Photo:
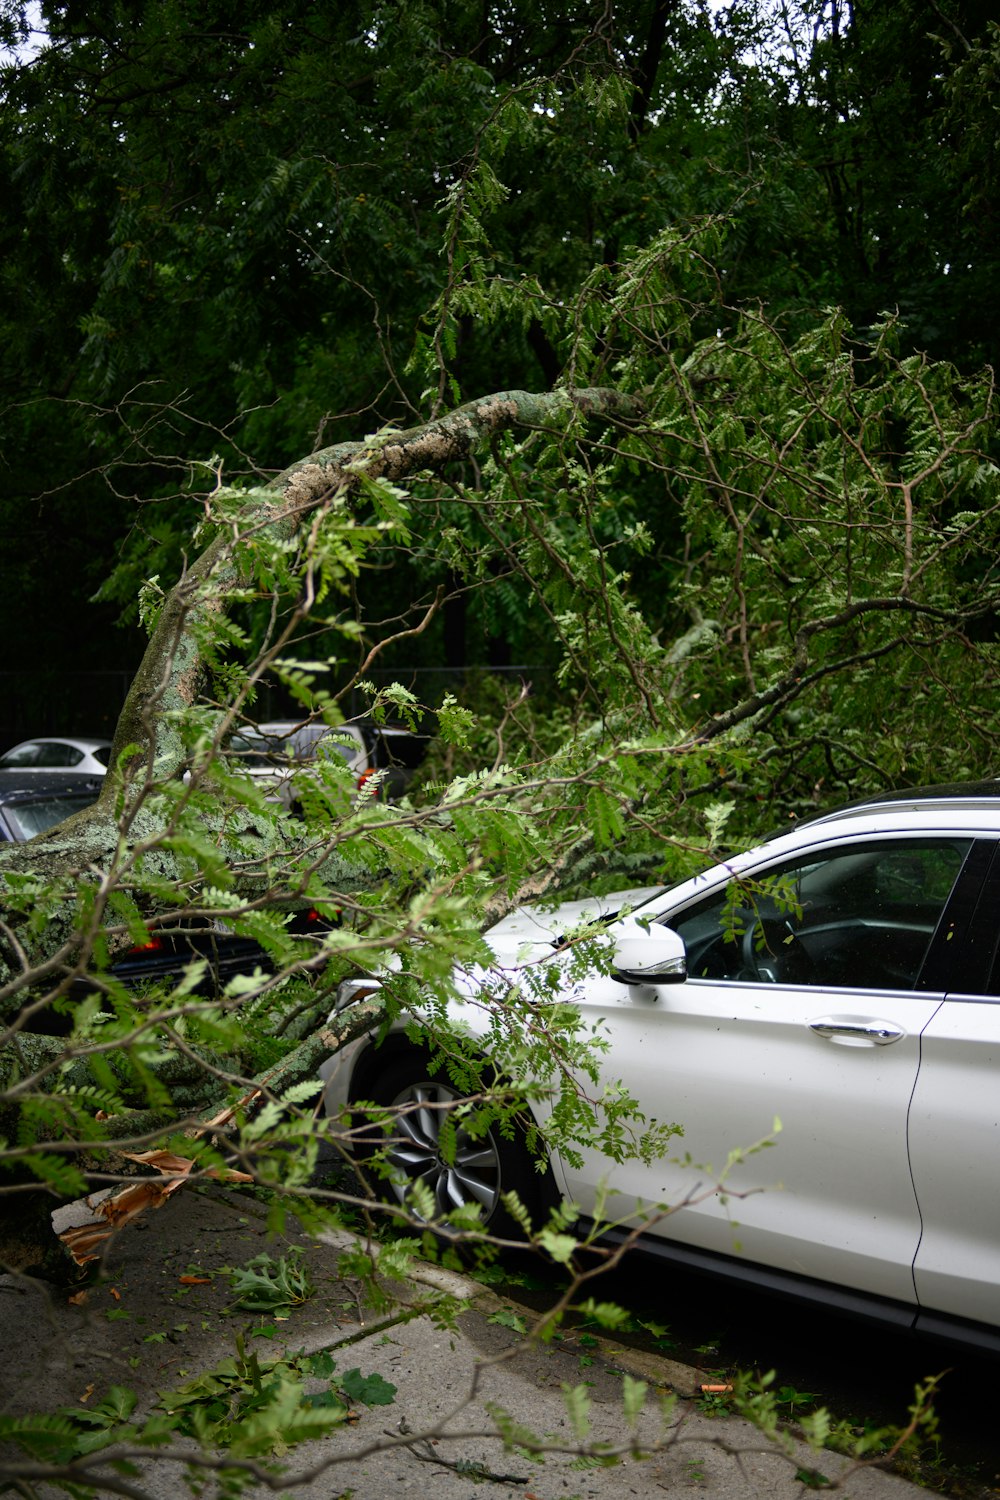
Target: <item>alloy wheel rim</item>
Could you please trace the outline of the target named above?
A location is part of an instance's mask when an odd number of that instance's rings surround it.
[[[399,1110],[393,1125],[393,1141],[386,1158],[393,1169],[392,1188],[402,1203],[412,1183],[423,1182],[433,1195],[436,1216],[445,1218],[457,1208],[472,1204],[480,1205],[484,1218],[488,1218],[498,1202],[500,1189],[500,1159],[491,1135],[475,1139],[459,1124],[454,1128],[453,1144],[440,1138],[449,1107],[459,1096],[446,1085],[427,1081],[405,1087],[392,1102],[392,1107]]]

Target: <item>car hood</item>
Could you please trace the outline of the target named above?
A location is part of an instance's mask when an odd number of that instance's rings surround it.
[[[599,922],[610,924],[623,909],[633,910],[662,891],[662,885],[613,892],[603,896],[568,902],[555,906],[525,906],[517,908],[486,932],[485,937],[497,955],[505,959],[522,956],[525,949],[535,945],[545,948],[552,948],[565,936],[590,923]]]
[[[603,896],[563,903],[553,907],[528,905],[516,908],[483,935],[492,949],[498,966],[507,972],[546,957],[556,957],[554,951],[562,938],[592,922],[612,923],[623,909],[634,910],[644,902],[662,893],[662,885],[618,891]],[[362,994],[370,993],[372,979],[399,970],[399,954],[394,952],[387,957],[384,966],[370,977],[345,980],[338,989],[338,1002],[331,1016]],[[490,968],[475,964],[455,972],[459,992],[473,996],[489,978]]]

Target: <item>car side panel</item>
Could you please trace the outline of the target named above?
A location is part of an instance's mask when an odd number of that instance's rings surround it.
[[[1000,1001],[951,994],[924,1031],[921,1047],[922,1060],[909,1118],[909,1145],[914,1184],[922,1220],[922,1233],[915,1263],[915,1286],[922,1307],[1000,1325]]]
[[[647,1165],[634,1160],[610,1166],[606,1157],[587,1151],[582,1168],[565,1167],[568,1191],[587,1213],[595,1213],[602,1177],[616,1193],[607,1203],[606,1218],[634,1213],[640,1203],[688,1204],[652,1225],[652,1234],[828,1281],[904,1302],[915,1301],[911,1268],[921,1229],[907,1157],[906,1114],[917,1073],[920,1033],[942,1001],[940,995],[694,981],[631,988],[608,981],[603,998],[592,991],[582,1007],[588,1022],[602,1005],[614,1046],[606,1069],[637,1097],[647,1117],[682,1124],[685,1133],[670,1158]],[[815,1033],[811,1023],[832,1018],[894,1026],[901,1036],[889,1045],[852,1044]],[[774,1147],[750,1156],[727,1176],[723,1190],[715,1186],[730,1153],[770,1135],[776,1115],[782,1123]]]

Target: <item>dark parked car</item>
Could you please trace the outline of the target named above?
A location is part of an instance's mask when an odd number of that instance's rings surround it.
[[[267,973],[273,966],[269,955],[254,941],[209,925],[187,923],[175,930],[151,930],[148,942],[129,949],[111,967],[113,977],[131,987],[178,979],[192,961],[204,960],[208,966],[198,991],[209,994],[220,989],[235,975],[252,973],[258,968]],[[0,842],[22,842],[46,832],[72,814],[89,806],[99,797],[102,779],[73,772],[47,772],[0,769]],[[293,916],[290,930],[301,935],[319,931],[330,924],[316,913],[304,911]],[[92,991],[95,982],[82,976],[73,987],[81,994]],[[52,1018],[60,1023],[60,1029],[67,1029],[64,1019]]]
[[[0,842],[22,842],[46,831],[73,813],[91,805],[101,792],[101,779],[92,775],[65,771],[14,770],[0,767]]]

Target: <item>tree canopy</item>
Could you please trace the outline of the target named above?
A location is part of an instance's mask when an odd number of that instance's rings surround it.
[[[923,351],[969,373],[995,357],[991,83],[997,42],[986,4],[762,7],[659,0],[609,6],[435,4],[206,8],[190,0],[151,5],[44,5],[42,51],[3,74],[3,409],[5,621],[33,618],[42,655],[61,669],[94,665],[77,618],[92,620],[103,663],[136,662],[135,595],[142,578],[176,573],[211,464],[226,480],[278,472],[298,453],[392,422],[405,427],[486,391],[605,381],[609,360],[597,349],[580,369],[579,295],[598,300],[633,254],[665,231],[683,233],[710,217],[726,226],[715,256],[723,297],[692,333],[714,332],[720,309],[756,305],[792,338],[838,305],[861,336],[898,309],[900,352]],[[449,630],[409,640],[407,666],[538,660],[539,645],[511,617],[465,612],[460,599],[448,608]],[[678,542],[673,516],[661,514],[656,529]]]

